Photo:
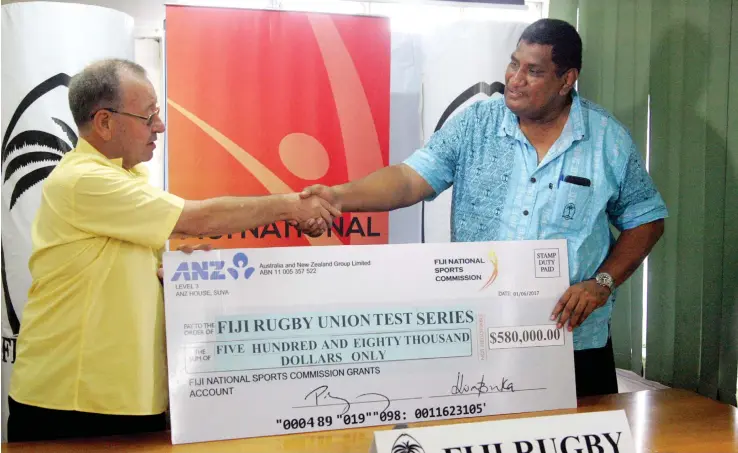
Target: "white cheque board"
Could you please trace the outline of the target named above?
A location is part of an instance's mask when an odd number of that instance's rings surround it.
[[[169,252],[163,257],[172,441],[179,443],[260,436],[576,407],[572,335],[549,320],[551,310],[569,285],[566,244],[565,240],[539,241],[237,249],[193,253]]]

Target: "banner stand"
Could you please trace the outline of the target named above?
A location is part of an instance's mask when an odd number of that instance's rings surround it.
[[[78,133],[70,111],[67,97],[70,78],[90,62],[105,58],[120,58],[133,59],[133,18],[116,10],[102,7],[52,2],[31,2],[2,5],[2,130],[2,278],[2,442],[7,441],[8,392],[16,350],[16,339],[22,323],[22,315],[31,281],[28,264],[31,252],[31,225],[40,202],[42,183],[64,154],[76,146]]]

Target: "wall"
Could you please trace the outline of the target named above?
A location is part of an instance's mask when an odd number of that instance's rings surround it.
[[[58,2],[87,4],[100,6],[115,9],[131,15],[134,19],[136,36],[150,36],[155,35],[160,37],[163,32],[163,24],[165,13],[165,0],[52,0]],[[1,4],[6,4],[20,2],[33,1],[35,0],[1,0]]]
[[[236,7],[246,5],[257,8],[280,8],[289,10],[337,12],[351,14],[368,14],[391,15],[396,23],[408,31],[427,27],[438,21],[446,22],[456,19],[517,21],[548,16],[549,0],[525,0],[527,10],[515,7],[487,4],[474,4],[458,3],[451,6],[446,1],[426,0],[366,0],[362,1],[354,0],[50,0],[60,2],[96,5],[120,10],[134,17],[136,28],[136,36],[163,36],[162,26],[165,15],[165,4],[197,4],[211,6],[232,6]],[[36,0],[0,0],[1,4]],[[395,32],[397,27],[393,24]]]

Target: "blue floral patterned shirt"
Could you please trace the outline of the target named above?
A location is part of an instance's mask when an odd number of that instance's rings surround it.
[[[567,239],[571,284],[592,278],[607,256],[615,240],[610,229],[610,223],[620,231],[667,217],[667,210],[663,200],[653,183],[627,129],[603,108],[580,97],[575,91],[568,120],[560,136],[540,163],[535,150],[520,129],[516,115],[507,108],[503,98],[493,98],[475,103],[452,118],[432,136],[427,145],[410,156],[405,163],[419,173],[435,190],[432,199],[453,185],[451,224],[451,240],[459,242],[549,239]],[[604,347],[609,335],[609,323],[615,294],[604,306],[594,311],[574,333],[574,348],[578,350]]]

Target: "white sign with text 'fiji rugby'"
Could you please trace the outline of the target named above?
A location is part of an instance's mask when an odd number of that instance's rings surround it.
[[[610,411],[470,423],[376,432],[370,453],[635,453],[635,448],[625,411]]]
[[[554,306],[569,285],[566,244],[564,240],[542,241],[272,248],[164,254],[166,322],[173,444],[282,434],[576,407],[572,336],[548,319]]]

